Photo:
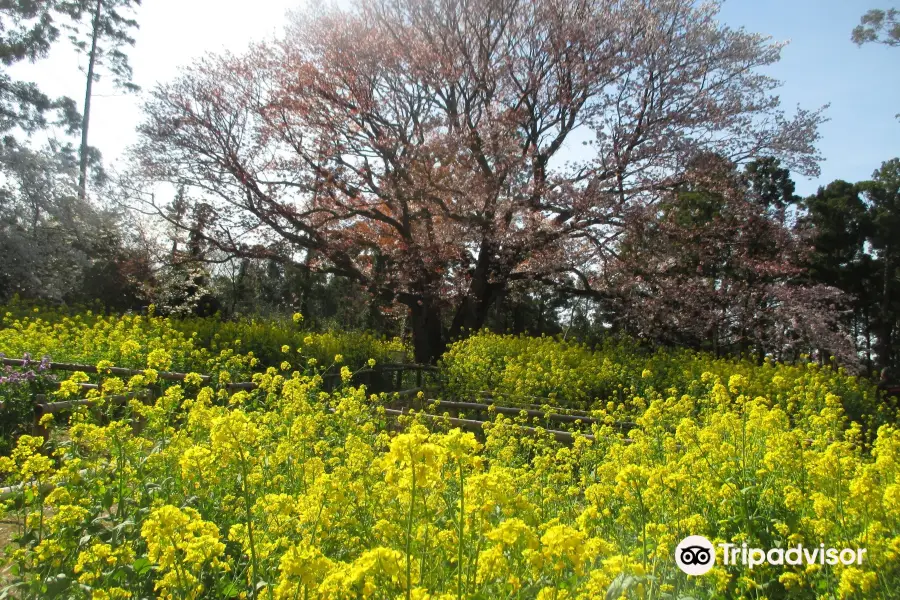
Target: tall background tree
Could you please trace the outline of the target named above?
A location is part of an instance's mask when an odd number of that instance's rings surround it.
[[[851,39],[859,46],[868,43],[877,43],[893,47],[900,47],[900,12],[895,8],[890,8],[886,10],[878,9],[871,9],[862,16],[858,25],[852,30]],[[900,112],[895,116],[900,120]]]
[[[874,320],[877,311],[872,298],[878,297],[873,288],[875,272],[874,259],[866,249],[871,230],[871,216],[856,184],[838,180],[820,188],[816,194],[805,199],[800,206],[801,213],[797,225],[798,233],[812,246],[802,265],[807,269],[807,277],[813,282],[843,290],[852,305],[851,311],[845,315],[845,325],[855,341],[858,353],[869,370],[873,367]]]
[[[348,9],[310,9],[295,18],[281,41],[258,46],[245,55],[213,57],[198,62],[176,81],[156,88],[146,106],[137,158],[144,177],[201,191],[217,210],[204,235],[223,253],[260,258],[277,241],[289,242],[295,256],[315,252],[314,269],[350,279],[387,301],[407,305],[418,361],[435,361],[447,340],[483,325],[493,305],[521,281],[550,285],[567,294],[604,298],[606,267],[629,220],[681,183],[689,162],[701,152],[714,152],[735,161],[771,154],[802,173],[815,173],[818,111],[784,116],[772,91],[778,83],[759,71],[779,59],[781,44],[719,23],[719,3],[614,1],[404,0],[397,2],[361,2]],[[589,145],[576,157],[562,151],[576,130]]]
[[[139,27],[133,16],[136,7],[140,6],[142,0],[62,0],[61,9],[70,16],[71,41],[75,49],[88,60],[85,70],[85,88],[81,127],[81,138],[79,154],[79,175],[78,188],[81,199],[86,198],[88,167],[90,162],[99,163],[99,153],[88,145],[88,138],[94,82],[99,81],[103,68],[110,74],[115,88],[131,92],[139,90],[132,80],[132,70],[124,49],[135,44],[132,32]]]
[[[98,177],[103,167],[97,159],[79,169],[79,150],[65,139],[80,132],[83,121],[73,100],[67,98],[51,99],[34,84],[13,79],[4,68],[23,61],[36,61],[44,57],[77,13],[69,0],[15,0],[0,3],[0,54],[4,69],[0,74],[0,181],[0,247],[5,258],[0,269],[0,301],[6,301],[13,295],[53,302],[99,301],[111,309],[128,309],[140,306],[143,300],[137,281],[147,277],[150,266],[146,255],[134,242],[132,232],[125,228],[120,211],[110,208],[101,192],[89,202],[78,190],[79,172]],[[49,140],[38,146],[31,135],[39,129]]]
[[[878,310],[875,322],[877,331],[879,367],[896,367],[898,362],[897,333],[900,316],[900,255],[900,242],[896,239],[900,228],[900,159],[893,159],[882,164],[880,168],[874,172],[872,180],[861,184],[861,188],[869,203],[872,225],[870,241],[878,262]]]
[[[886,10],[878,9],[871,9],[862,16],[859,24],[853,29],[851,38],[858,46],[867,43],[879,43],[895,47],[900,46],[900,11],[894,8],[890,8]]]
[[[3,68],[0,72],[0,133],[6,134],[15,129],[29,133],[53,123],[64,126],[71,131],[77,128],[79,117],[74,101],[68,98],[51,99],[33,83],[13,79],[5,68],[24,61],[34,62],[46,56],[54,42],[58,39],[60,31],[57,21],[59,16],[55,0],[12,0],[0,3],[0,58]],[[55,114],[54,120],[48,122],[47,114]]]
[[[813,246],[805,264],[810,281],[840,288],[850,301],[850,311],[843,316],[856,342],[857,352],[869,369],[900,368],[900,352],[897,342],[900,325],[900,302],[898,298],[900,283],[900,260],[896,235],[900,228],[900,159],[891,159],[875,171],[871,180],[853,184],[843,181],[836,181],[819,189],[817,193],[803,201],[798,227]]]

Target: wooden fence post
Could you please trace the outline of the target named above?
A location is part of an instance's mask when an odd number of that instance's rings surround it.
[[[40,422],[43,415],[40,411],[36,410],[34,412],[34,418],[32,435],[42,437],[45,444],[49,441],[49,429]],[[42,394],[36,394],[35,397],[36,404],[40,404],[46,402],[46,395]]]

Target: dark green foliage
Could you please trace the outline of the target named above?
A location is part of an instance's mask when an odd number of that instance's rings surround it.
[[[768,211],[772,212],[784,221],[788,209],[797,203],[800,199],[795,193],[795,185],[790,175],[790,171],[782,167],[777,159],[770,157],[765,157],[746,164],[743,175],[750,192],[750,196]]]
[[[848,286],[854,270],[858,268],[865,255],[865,242],[871,230],[870,215],[861,197],[858,186],[838,179],[803,201],[806,213],[800,222],[811,229],[814,250],[809,260],[812,276],[826,283],[844,288]]]
[[[876,269],[878,307],[877,316],[875,320],[878,334],[877,350],[879,357],[879,367],[896,369],[900,364],[900,353],[898,353],[898,324],[900,324],[900,241],[897,236],[900,231],[900,159],[895,158],[882,164],[881,168],[874,172],[872,181],[860,185],[868,201],[872,225],[870,241],[878,263]]]
[[[900,322],[900,242],[897,237],[900,227],[900,158],[884,162],[870,181],[853,184],[838,180],[821,189],[803,202],[804,213],[797,224],[806,231],[812,248],[806,262],[811,279],[840,289],[847,294],[853,308],[847,319],[857,343],[858,352],[864,357],[868,367],[886,368],[897,367],[900,354],[897,348],[898,326]]]
[[[139,25],[132,15],[134,10],[141,4],[141,0],[59,0],[59,9],[70,17],[71,21],[68,27],[71,32],[70,40],[77,52],[87,58],[86,80],[81,131],[79,174],[79,194],[83,200],[86,196],[87,173],[91,154],[98,151],[88,146],[88,134],[93,83],[99,79],[103,68],[111,75],[115,87],[131,92],[139,91],[139,87],[132,82],[132,69],[123,48],[134,45],[135,41],[131,34]]]
[[[52,45],[58,38],[60,32],[57,20],[58,14],[56,0],[4,0],[0,5],[0,61],[5,68],[24,61],[34,62],[46,56]],[[77,129],[80,118],[74,102],[68,98],[52,99],[45,94],[33,83],[15,80],[7,73],[0,69],[0,133],[6,133],[16,129],[26,132],[32,132],[52,124],[60,125],[70,132]],[[47,113],[57,113],[53,121],[47,121]]]
[[[900,11],[894,8],[888,10],[872,9],[865,13],[860,20],[860,24],[853,29],[851,39],[858,45],[874,42],[892,46],[900,46]]]

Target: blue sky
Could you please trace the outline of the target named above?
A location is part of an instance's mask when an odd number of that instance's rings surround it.
[[[743,26],[749,31],[771,35],[774,39],[791,42],[782,52],[782,60],[770,69],[768,73],[784,82],[780,95],[785,107],[815,108],[830,103],[826,116],[831,120],[823,125],[818,146],[825,160],[821,164],[821,176],[813,180],[795,175],[797,190],[801,195],[813,194],[818,187],[839,178],[853,182],[868,179],[883,161],[900,156],[900,122],[894,117],[900,110],[900,49],[877,44],[869,44],[859,47],[850,41],[850,31],[869,8],[890,8],[892,0],[731,0],[725,2],[720,19],[733,26]]]
[[[768,73],[784,82],[780,96],[788,111],[797,106],[816,108],[830,103],[827,115],[831,120],[821,128],[821,177],[812,180],[795,175],[798,193],[805,195],[815,192],[817,187],[838,178],[853,181],[868,179],[881,162],[900,155],[900,122],[893,116],[900,111],[900,49],[871,44],[859,48],[850,41],[850,32],[866,9],[876,7],[887,8],[897,0],[726,0],[720,19],[730,25],[773,36],[775,40],[790,41],[778,63]],[[146,89],[175,76],[179,67],[206,53],[229,49],[240,52],[249,42],[271,36],[280,31],[287,10],[297,7],[301,0],[255,0],[251,3],[228,0],[146,0],[137,17],[141,24],[136,47],[130,51],[136,82]],[[135,142],[134,129],[140,119],[140,97],[117,93],[101,81],[93,105],[90,139],[114,168],[126,147]],[[34,65],[16,65],[14,75],[36,81],[49,94],[82,98],[83,77],[77,70],[82,62],[65,42],[59,43],[49,58]]]

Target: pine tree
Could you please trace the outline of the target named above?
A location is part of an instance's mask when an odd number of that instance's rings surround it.
[[[56,4],[54,0],[11,0],[0,3],[0,59],[3,69],[24,61],[34,62],[46,56],[53,44],[58,38],[60,31],[57,21]],[[47,113],[57,113],[57,118],[53,123],[64,127],[71,132],[77,130],[77,124],[80,118],[73,100],[69,98],[51,99],[33,83],[13,79],[5,70],[0,70],[0,133],[7,133],[15,129],[31,132],[48,126]]]
[[[82,114],[79,174],[79,194],[81,198],[86,198],[88,164],[99,159],[98,153],[89,149],[88,138],[93,84],[100,79],[100,72],[104,67],[111,76],[116,88],[131,92],[140,89],[133,82],[132,70],[124,48],[135,44],[132,32],[139,27],[133,16],[134,10],[141,4],[141,0],[63,0],[60,8],[71,17],[72,22],[69,27],[71,31],[70,39],[76,50],[87,58],[85,94]]]

